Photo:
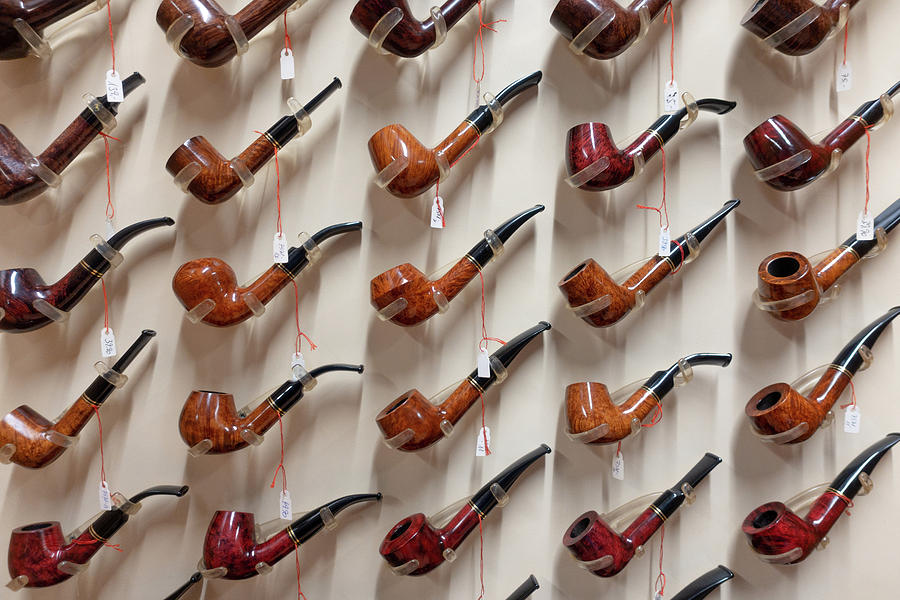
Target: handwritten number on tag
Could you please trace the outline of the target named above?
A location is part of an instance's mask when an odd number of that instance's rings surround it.
[[[443,211],[444,207],[443,200],[440,196],[436,196],[432,204],[430,224],[431,228],[440,229],[444,229],[444,220]]]
[[[110,328],[102,328],[100,340],[101,346],[101,356],[104,358],[109,358],[117,355],[117,351],[115,338],[113,330]]]
[[[661,258],[669,255],[670,248],[671,244],[670,233],[669,228],[660,228],[659,240],[658,245],[658,254]]]
[[[284,233],[275,233],[273,240],[273,259],[275,263],[288,263],[288,251],[286,239]]]
[[[490,429],[485,426],[479,430],[476,446],[476,457],[483,457],[487,455],[487,450],[491,448],[491,444],[490,442],[491,438]]]
[[[288,490],[282,490],[280,494],[280,518],[283,520],[292,520],[292,504],[290,494]]]
[[[679,91],[677,82],[673,80],[666,83],[664,93],[664,108],[665,112],[677,111],[679,107]]]
[[[850,90],[852,86],[852,69],[849,61],[840,65],[839,65],[837,74],[836,87],[836,92],[841,92]]]
[[[844,429],[845,433],[859,433],[861,416],[858,406],[852,405],[845,410]]]
[[[106,481],[101,481],[99,488],[99,497],[101,510],[108,511],[112,509],[112,503],[111,496],[108,485]]]
[[[106,86],[105,84],[107,101],[114,103],[121,103],[125,99],[123,86],[118,72],[110,69],[106,74]]]
[[[867,209],[858,213],[857,226],[857,240],[874,240],[874,221]]]
[[[612,474],[613,478],[621,481],[624,480],[625,474],[625,470],[624,459],[623,454],[618,450],[612,462]]]

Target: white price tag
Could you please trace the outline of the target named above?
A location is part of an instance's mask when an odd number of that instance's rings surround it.
[[[852,69],[849,61],[840,65],[839,65],[837,73],[836,84],[836,91],[841,92],[850,90],[852,86]]]
[[[106,481],[101,481],[99,488],[99,497],[101,510],[106,511],[112,510],[112,501],[111,496],[108,485]]]
[[[116,232],[115,228],[111,220],[107,218],[105,222],[106,226],[106,240],[108,241]]]
[[[109,70],[106,74],[105,88],[107,101],[113,103],[119,103],[124,102],[125,98],[122,82],[117,71],[113,70]]]
[[[284,233],[275,233],[273,240],[273,259],[275,263],[288,263],[288,251],[287,242]]]
[[[289,80],[295,78],[294,59],[292,50],[288,48],[285,48],[281,50],[280,60],[281,80]]]
[[[487,451],[491,448],[490,442],[491,438],[489,427],[485,427],[481,428],[478,434],[476,445],[476,457],[483,457],[487,455]]]
[[[670,232],[668,228],[661,228],[660,231],[658,243],[658,256],[663,257],[668,256],[670,249],[671,245]]]
[[[280,519],[285,520],[292,520],[292,507],[291,498],[290,494],[288,490],[283,490],[280,494]]]
[[[663,600],[664,596],[663,596],[662,592],[655,592],[654,597],[653,595],[653,600]]]
[[[860,429],[860,423],[861,415],[858,406],[850,406],[845,410],[844,427],[844,431],[847,433],[859,433]]]
[[[110,328],[102,328],[100,340],[101,348],[101,356],[104,358],[109,358],[117,355],[117,351],[115,338],[113,330]]]
[[[430,224],[431,228],[440,229],[444,229],[444,212],[443,214],[444,207],[443,200],[440,196],[436,196],[432,204]]]
[[[490,359],[486,349],[480,349],[477,361],[477,377],[482,378],[487,378],[491,376]]]
[[[858,214],[857,225],[857,234],[856,236],[858,240],[874,240],[874,220],[868,210],[864,210]]]
[[[664,93],[664,112],[670,112],[677,111],[679,108],[679,91],[677,82],[673,80],[666,83]]]
[[[292,354],[291,366],[292,376],[295,381],[299,380],[302,374],[302,371],[306,370],[305,360],[302,353],[296,352]]]
[[[624,458],[622,452],[617,452],[613,459],[612,466],[612,474],[613,478],[621,481],[624,480],[625,474]]]

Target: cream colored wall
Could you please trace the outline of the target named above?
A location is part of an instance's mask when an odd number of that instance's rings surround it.
[[[645,41],[614,62],[600,63],[573,56],[549,23],[550,0],[495,0],[490,15],[509,20],[485,38],[489,57],[484,89],[494,91],[538,67],[546,74],[538,92],[517,102],[502,126],[461,163],[443,187],[449,226],[439,233],[426,227],[429,198],[401,201],[375,188],[364,142],[381,125],[400,121],[424,141],[435,141],[451,131],[473,106],[472,43],[478,16],[467,15],[437,52],[406,62],[374,54],[347,20],[353,2],[314,0],[289,18],[299,78],[283,86],[273,66],[282,40],[280,26],[266,28],[243,58],[217,70],[202,70],[174,56],[154,22],[155,3],[114,1],[119,69],[141,71],[149,82],[123,105],[111,150],[118,225],[167,214],[177,219],[176,229],[146,234],[125,248],[126,263],[107,277],[113,327],[123,348],[145,327],[160,335],[129,370],[130,382],[102,408],[106,468],[111,486],[130,494],[153,484],[186,482],[192,489],[185,499],[153,498],[115,539],[125,551],[101,550],[84,574],[52,589],[19,592],[25,598],[161,598],[194,571],[208,520],[215,509],[253,510],[263,521],[276,516],[277,492],[267,487],[279,456],[278,431],[271,430],[263,446],[221,457],[190,458],[177,432],[177,416],[190,389],[231,390],[241,403],[286,379],[294,329],[290,288],[270,303],[264,318],[223,330],[189,324],[168,285],[175,268],[191,258],[218,255],[246,281],[269,265],[274,218],[274,167],[263,169],[247,194],[212,208],[181,195],[162,165],[185,138],[202,133],[228,157],[237,153],[284,112],[287,95],[307,99],[337,74],[346,86],[314,115],[314,129],[280,155],[285,229],[292,234],[359,217],[364,231],[326,244],[323,260],[299,278],[302,322],[320,349],[306,353],[309,364],[364,361],[365,375],[329,374],[285,420],[286,466],[297,510],[349,493],[382,490],[384,503],[342,513],[338,532],[319,535],[302,552],[302,586],[307,598],[475,598],[478,594],[478,533],[463,544],[457,561],[421,578],[396,578],[376,552],[391,525],[413,512],[431,513],[465,495],[542,441],[555,451],[520,480],[507,507],[492,513],[485,526],[485,580],[488,598],[504,598],[532,571],[543,581],[535,599],[648,598],[656,572],[656,549],[613,579],[598,579],[579,569],[561,546],[562,533],[577,515],[590,508],[603,512],[641,494],[671,485],[707,450],[725,459],[666,529],[664,562],[669,596],[717,563],[731,566],[738,577],[715,594],[724,599],[869,597],[893,592],[900,461],[887,457],[874,475],[875,490],[833,528],[831,546],[794,569],[768,566],[754,558],[738,530],[744,515],[763,501],[780,500],[834,476],[856,453],[900,424],[894,392],[899,337],[888,331],[875,349],[875,364],[855,381],[863,418],[859,436],[832,427],[799,447],[770,448],[750,435],[742,406],[757,389],[827,362],[851,336],[897,301],[896,248],[845,277],[843,297],[798,324],[777,324],[750,304],[757,263],[770,252],[793,249],[809,255],[833,247],[851,232],[864,197],[864,143],[852,150],[836,175],[794,194],[775,193],[754,180],[740,138],[763,119],[780,112],[811,133],[827,129],[896,81],[900,66],[894,44],[900,6],[892,2],[862,3],[854,10],[849,43],[855,88],[838,96],[832,91],[840,37],[801,60],[770,55],[737,24],[750,1],[679,1],[675,67],[682,90],[737,100],[738,109],[722,118],[706,113],[668,147],[668,192],[673,231],[681,233],[734,196],[744,203],[708,241],[701,258],[652,294],[644,310],[611,329],[593,330],[568,313],[554,284],[576,262],[591,256],[611,270],[654,252],[656,217],[633,206],[659,203],[662,163],[654,158],[643,177],[607,194],[575,192],[562,182],[565,131],[579,121],[605,121],[620,140],[655,121],[668,65],[669,29],[658,21]],[[373,418],[391,399],[413,386],[428,396],[470,372],[480,334],[479,284],[473,281],[444,314],[413,330],[379,322],[367,299],[369,278],[405,260],[427,271],[458,258],[488,228],[535,202],[548,207],[509,242],[506,253],[486,271],[488,332],[507,339],[544,318],[554,327],[518,358],[505,384],[487,394],[487,415],[496,451],[489,458],[475,459],[476,410],[461,420],[455,436],[420,454],[401,454],[383,446]],[[98,93],[110,57],[104,15],[80,22],[50,60],[0,64],[1,120],[36,152],[82,109],[81,93]],[[736,357],[729,369],[697,368],[694,382],[667,397],[662,424],[623,444],[628,475],[623,483],[609,477],[614,447],[587,448],[566,439],[561,405],[567,382],[600,380],[614,389],[697,351],[731,351]],[[66,172],[61,189],[1,211],[2,266],[34,266],[50,281],[66,271],[89,249],[88,235],[104,230],[103,144],[95,141]],[[24,402],[52,418],[92,381],[103,311],[100,288],[91,291],[66,324],[0,339],[0,380],[5,412]],[[69,530],[97,511],[98,435],[93,421],[77,446],[40,473],[8,466],[0,470],[0,530],[54,518]],[[241,582],[212,581],[208,599],[294,598],[295,573],[289,557],[269,575]],[[872,203],[877,211],[896,198],[898,124],[892,123],[872,136]],[[411,2],[420,16],[431,3]]]

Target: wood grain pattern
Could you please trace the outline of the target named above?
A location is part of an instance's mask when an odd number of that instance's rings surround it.
[[[577,518],[567,530],[563,537],[563,546],[577,559],[584,562],[593,561],[608,555],[614,559],[610,565],[590,572],[601,577],[610,577],[617,574],[625,568],[634,555],[636,548],[644,545],[664,522],[652,508],[648,508],[620,534],[603,521],[595,511],[588,511]]]
[[[173,176],[177,175],[183,168],[192,163],[197,163],[201,168],[199,174],[193,179],[188,187],[188,191],[198,199],[208,204],[220,204],[233,196],[244,186],[238,174],[230,167],[230,161],[220,154],[204,136],[197,136],[189,139],[175,150],[166,162],[166,170]],[[253,173],[258,172],[274,155],[274,147],[265,135],[261,135],[247,148],[236,157]]]
[[[459,420],[479,398],[479,391],[474,387],[469,379],[465,379],[440,405],[433,404],[416,389],[409,390],[391,403],[376,416],[376,422],[386,439],[392,438],[409,429],[415,434],[410,440],[397,448],[406,451],[414,451],[430,446],[444,437],[440,427],[441,421],[446,420],[455,425]]]
[[[833,492],[827,491],[814,502],[804,520],[793,513],[782,502],[772,502],[761,505],[749,514],[742,524],[742,530],[754,551],[765,556],[775,556],[789,552],[796,548],[800,548],[802,552],[799,557],[786,564],[795,564],[802,561],[809,556],[847,507],[847,503]]]
[[[607,386],[596,382],[580,382],[567,385],[565,392],[566,412],[570,433],[584,433],[605,423],[610,427],[606,434],[590,442],[594,444],[607,444],[616,443],[631,434],[631,420],[635,418],[642,422],[659,403],[655,395],[647,389],[642,387],[636,391],[624,402],[618,405],[613,404]]]
[[[45,467],[58,459],[66,449],[53,443],[46,438],[47,432],[54,431],[66,436],[73,437],[77,436],[94,415],[93,407],[82,394],[55,424],[26,405],[22,405],[4,416],[0,424],[0,447],[10,443],[15,445],[17,451],[10,457],[11,462],[27,468],[35,469]]]
[[[398,522],[386,535],[380,546],[379,551],[383,558],[393,567],[398,567],[412,560],[418,560],[419,567],[408,575],[416,576],[426,574],[442,564],[444,560],[443,552],[447,549],[455,550],[479,525],[479,517],[470,502],[466,504],[443,528],[437,530],[432,527],[423,513],[417,513]]]
[[[209,569],[224,567],[228,570],[224,578],[233,580],[250,578],[258,574],[255,568],[256,564],[263,562],[269,565],[273,565],[295,550],[296,546],[285,529],[279,532],[260,544],[256,543],[254,531],[255,519],[252,513],[232,511],[216,511],[208,527],[203,543],[203,564]]]
[[[430,281],[424,274],[411,264],[404,263],[386,271],[372,279],[370,283],[370,297],[372,306],[379,310],[383,309],[399,298],[406,298],[407,307],[389,320],[401,326],[411,326],[421,323],[438,313],[438,306],[434,299],[434,292],[441,292],[449,302],[478,274],[479,269],[469,258],[463,257],[446,274],[434,281]]]
[[[636,293],[641,290],[646,295],[672,271],[671,264],[666,260],[655,255],[619,286],[604,269],[591,258],[577,266],[557,284],[570,306],[575,307],[580,306],[606,295],[612,298],[609,306],[581,319],[595,327],[608,327],[622,319],[634,308]]]
[[[70,311],[99,280],[96,276],[89,272],[79,263],[58,281],[51,285],[47,285],[36,271],[30,268],[11,269],[0,271],[0,308],[5,309],[6,313],[0,321],[0,331],[7,331],[11,333],[23,333],[39,329],[52,322],[34,308],[34,302],[39,299],[43,299],[51,305],[63,311]]]
[[[566,40],[571,41],[604,11],[612,11],[615,15],[609,25],[582,51],[589,57],[602,60],[614,58],[629,48],[638,37],[640,30],[640,19],[637,11],[645,5],[648,9],[652,20],[656,18],[664,8],[670,4],[670,0],[636,0],[626,9],[614,0],[560,0],[551,15],[550,22],[562,35]]]
[[[793,297],[811,290],[814,294],[813,298],[805,303],[790,309],[768,312],[773,316],[782,320],[795,321],[806,317],[815,309],[819,302],[822,294],[835,284],[837,280],[859,261],[858,255],[852,249],[842,246],[835,249],[813,268],[808,259],[798,253],[792,252],[779,252],[766,257],[758,266],[757,291],[760,298],[767,301],[775,301]]]
[[[71,543],[67,544],[59,522],[53,521],[29,525],[17,528],[12,531],[8,551],[8,564],[10,575],[14,578],[20,575],[28,576],[28,587],[48,587],[62,582],[73,576],[57,569],[57,565],[63,560],[77,564],[86,564],[105,544],[92,534],[89,528]]]
[[[11,60],[24,58],[29,55],[30,47],[14,28],[13,23],[18,19],[23,19],[37,34],[42,35],[45,28],[61,20],[96,1],[93,0],[4,0],[0,4],[0,60]]]
[[[569,177],[602,159],[606,158],[609,162],[609,166],[591,180],[580,186],[582,190],[599,191],[612,189],[626,183],[635,173],[634,159],[639,152],[647,162],[661,149],[660,137],[649,131],[644,132],[624,150],[619,150],[614,143],[608,126],[604,123],[590,122],[574,126],[567,132],[566,151],[566,166]]]
[[[192,63],[209,68],[220,66],[231,60],[236,54],[237,48],[225,24],[227,14],[215,0],[162,0],[156,15],[157,24],[165,33],[175,20],[187,13],[193,20],[193,28],[185,34],[180,43],[180,50]],[[288,9],[297,0],[253,0],[233,16],[247,39],[251,39]]]
[[[399,7],[403,12],[403,17],[385,39],[381,48],[401,57],[409,58],[421,55],[433,46],[436,38],[434,23],[431,17],[421,22],[414,18],[406,0],[358,0],[351,13],[350,20],[358,31],[367,37],[380,19],[395,7]],[[477,4],[478,0],[447,0],[440,8],[449,31],[469,10]]]
[[[250,414],[242,419],[238,414],[232,394],[201,390],[194,390],[188,397],[179,418],[179,431],[184,442],[191,447],[206,439],[213,441],[209,454],[222,454],[242,449],[249,444],[240,436],[242,431],[249,430],[261,436],[278,421],[278,414],[267,401],[263,401]]]
[[[817,9],[819,14],[812,22],[797,33],[774,48],[785,54],[793,56],[800,56],[810,53],[826,40],[833,27],[838,23],[840,5],[846,2],[852,8],[859,0],[827,0],[820,5],[812,0],[756,0],[740,24],[759,38],[764,39],[777,32],[810,9]]]
[[[455,164],[478,140],[480,133],[470,122],[464,120],[451,134],[432,149],[427,148],[404,127],[398,124],[389,125],[377,131],[370,139],[368,143],[369,154],[376,173],[381,171],[396,159],[405,157],[409,161],[407,166],[386,188],[389,192],[398,197],[411,198],[422,194],[439,182],[440,174],[435,154],[443,155],[449,165]]]

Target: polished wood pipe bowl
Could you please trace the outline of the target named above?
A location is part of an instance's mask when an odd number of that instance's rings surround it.
[[[392,10],[400,9],[402,17],[382,42],[381,48],[399,57],[408,58],[419,56],[434,46],[437,37],[434,18],[430,17],[423,22],[415,19],[406,0],[358,0],[351,13],[350,21],[359,32],[368,37],[377,24]],[[447,0],[440,8],[448,31],[473,7],[477,4],[479,0]]]
[[[560,0],[551,15],[550,22],[564,38],[570,42],[595,20],[605,13],[612,13],[605,17],[611,21],[584,49],[583,53],[591,58],[603,60],[612,59],[625,51],[637,40],[641,30],[639,9],[647,7],[651,21],[659,15],[672,0],[634,0],[627,9],[614,0]]]
[[[29,55],[30,46],[15,28],[15,21],[20,20],[41,36],[46,28],[62,20],[89,5],[96,3],[96,0],[3,0],[0,4],[0,60],[11,60],[24,58]]]
[[[857,4],[858,0],[825,0],[821,5],[811,0],[756,0],[741,20],[741,26],[763,40],[779,32],[787,37],[772,46],[777,50],[789,56],[801,56],[812,52],[827,39],[829,35],[839,23],[840,8],[842,4],[847,4],[850,9]],[[783,28],[791,25],[792,21],[796,23],[796,33],[791,34]]]

